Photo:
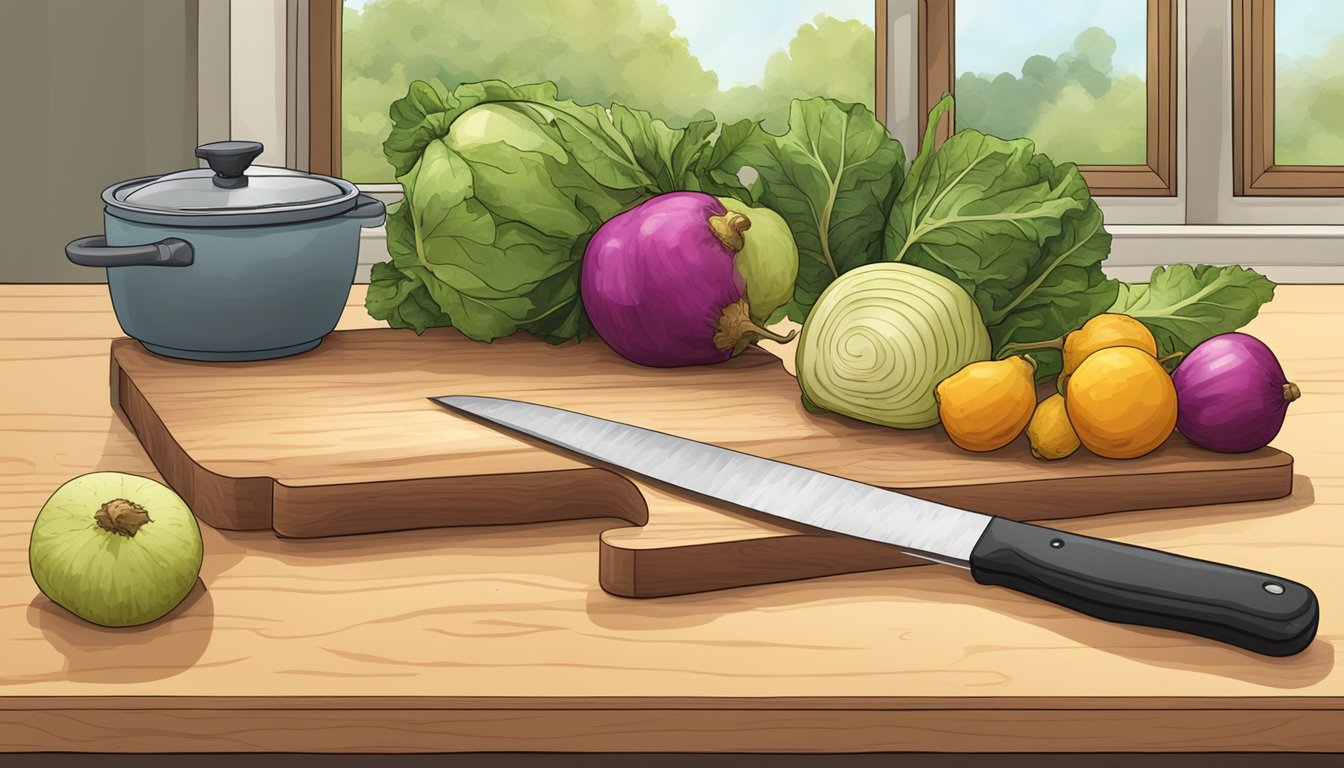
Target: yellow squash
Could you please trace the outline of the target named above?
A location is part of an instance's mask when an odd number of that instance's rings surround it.
[[[1031,417],[1036,404],[1034,377],[1035,361],[1027,355],[1000,360],[976,362],[965,366],[939,383],[935,390],[939,419],[953,442],[961,448],[971,451],[991,451],[1005,446],[1021,434]]]
[[[1177,394],[1170,376],[1159,361],[1145,350],[1124,346],[1101,349],[1087,357],[1074,372],[1067,387],[1065,399],[1067,415],[1082,444],[1095,454],[1110,458],[1134,458],[1148,453],[1163,443],[1174,432],[1177,416]]]
[[[1132,347],[1143,350],[1153,357],[1157,356],[1157,345],[1154,336],[1143,323],[1127,315],[1112,313],[1105,313],[1093,317],[1080,328],[1064,336],[1062,351],[1062,370],[1058,378],[1058,388],[1062,393],[1066,390],[1069,379],[1086,358],[1098,350],[1114,347]]]
[[[1033,457],[1049,460],[1064,458],[1074,453],[1080,446],[1080,441],[1069,420],[1064,397],[1059,394],[1054,394],[1039,403],[1026,429]]]

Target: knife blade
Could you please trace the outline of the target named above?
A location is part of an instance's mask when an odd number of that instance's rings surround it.
[[[1281,577],[1138,546],[1080,535],[949,506],[825,473],[641,427],[548,406],[500,398],[454,395],[429,398],[441,406],[537,439],[597,461],[724,502],[840,534],[887,543],[917,557],[968,569],[979,584],[1006,587],[1093,617],[1114,622],[1173,630],[1212,639],[1265,655],[1288,656],[1304,650],[1315,637],[1319,613],[1316,595],[1307,586]]]

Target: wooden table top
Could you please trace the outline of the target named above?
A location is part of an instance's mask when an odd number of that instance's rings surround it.
[[[1344,286],[1279,286],[1276,300],[1246,329],[1272,346],[1302,393],[1274,445],[1296,456],[1295,492],[1289,498],[1216,510],[1196,507],[1066,521],[1061,528],[1277,573],[1313,587],[1323,608],[1318,639],[1297,657],[1273,659],[1173,633],[1103,623],[1003,589],[980,587],[963,571],[934,565],[676,597],[635,601],[606,594],[598,585],[598,534],[614,522],[594,521],[296,540],[204,528],[205,558],[199,586],[169,618],[139,629],[109,630],[82,623],[40,595],[28,572],[26,550],[33,517],[56,486],[85,471],[114,470],[158,476],[133,434],[108,403],[109,340],[121,335],[103,285],[0,285],[0,685],[0,751],[542,752],[1217,751],[1344,752],[1344,613],[1344,454],[1336,440],[1344,431]],[[340,328],[378,327],[362,310],[363,286],[356,286]]]

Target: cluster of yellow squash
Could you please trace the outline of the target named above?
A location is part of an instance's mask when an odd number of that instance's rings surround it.
[[[1177,418],[1176,388],[1158,355],[1154,336],[1142,323],[1124,314],[1100,314],[1060,340],[1064,366],[1057,382],[1057,392],[1038,402],[1035,381],[1036,362],[1029,354],[969,364],[939,383],[935,390],[940,420],[954,444],[971,452],[1001,449],[1025,431],[1035,457],[1056,460],[1071,455],[1082,445],[1098,456],[1121,459],[1140,457],[1162,444],[1173,433]]]

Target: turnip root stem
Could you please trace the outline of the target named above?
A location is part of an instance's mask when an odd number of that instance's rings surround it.
[[[786,335],[775,333],[751,320],[748,302],[743,298],[724,307],[717,322],[713,342],[721,350],[733,349],[735,354],[740,352],[747,346],[763,339],[783,344],[792,341],[797,334],[795,330]]]
[[[1292,402],[1300,398],[1301,394],[1300,388],[1294,382],[1288,382],[1283,385],[1283,396],[1285,401]]]
[[[745,241],[742,233],[751,227],[751,220],[744,215],[734,211],[730,211],[724,214],[709,216],[708,221],[710,229],[718,240],[735,253],[740,252],[745,245]]]
[[[106,531],[130,537],[134,537],[139,529],[145,524],[152,521],[145,508],[131,501],[118,498],[104,503],[95,513],[94,518],[97,525]]]

